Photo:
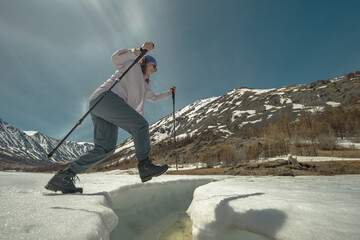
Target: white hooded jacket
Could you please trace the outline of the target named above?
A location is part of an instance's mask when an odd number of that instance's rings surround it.
[[[158,102],[164,100],[170,96],[167,91],[159,94],[154,94],[149,84],[145,81],[141,67],[139,63],[136,63],[115,86],[111,91],[113,92],[122,98],[134,109],[142,115],[144,115],[144,105],[146,99],[152,102]],[[122,49],[115,52],[112,56],[112,62],[114,66],[117,70],[111,77],[98,88],[94,92],[90,97],[90,101],[96,98],[102,93],[106,91],[114,84],[115,80],[119,78],[127,69],[133,62],[137,56],[130,50],[126,49]]]

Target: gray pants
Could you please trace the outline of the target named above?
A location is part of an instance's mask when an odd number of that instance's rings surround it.
[[[79,157],[70,164],[68,168],[74,172],[77,173],[83,172],[99,163],[114,152],[116,147],[118,131],[118,127],[120,127],[128,132],[132,135],[134,141],[136,158],[139,161],[143,160],[149,157],[150,151],[149,125],[142,115],[137,112],[120,97],[113,92],[109,92],[102,100],[92,111],[90,114],[94,125],[94,138],[95,148],[92,150]],[[92,107],[96,102],[104,93],[90,102],[90,107]]]

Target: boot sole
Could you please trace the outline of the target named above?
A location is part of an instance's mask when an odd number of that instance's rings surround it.
[[[152,177],[156,177],[161,175],[165,173],[168,169],[168,165],[166,168],[167,169],[165,169],[161,172],[156,175],[147,177],[145,178],[141,178],[141,179],[143,183],[148,181],[152,179]]]
[[[63,194],[72,193],[83,193],[83,189],[81,187],[80,190],[76,191],[71,191],[65,190],[62,188],[57,186],[50,183],[48,183],[45,187],[45,189],[56,192],[59,191],[63,193]]]

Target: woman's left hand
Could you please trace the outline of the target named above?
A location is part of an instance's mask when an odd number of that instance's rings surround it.
[[[174,85],[168,92],[169,95],[172,95],[172,92],[176,93],[176,88]]]

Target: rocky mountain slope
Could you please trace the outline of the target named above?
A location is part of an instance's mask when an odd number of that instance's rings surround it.
[[[191,139],[197,142],[198,148],[202,146],[202,142],[206,141],[207,145],[216,139],[239,138],[248,131],[256,127],[261,127],[266,126],[277,121],[281,115],[287,114],[292,120],[296,120],[302,111],[317,113],[360,98],[360,74],[354,74],[326,80],[320,80],[309,84],[301,85],[295,85],[273,89],[259,90],[247,88],[246,87],[234,89],[222,96],[200,100],[181,109],[176,112],[176,127],[177,141],[181,142],[182,139]],[[173,137],[173,115],[169,115],[150,126],[150,134],[152,146],[152,153],[157,154],[157,152],[172,151],[169,144]],[[134,155],[134,149],[132,139],[130,138],[118,145],[114,156],[111,158],[112,162],[121,161],[127,159],[131,159]],[[180,145],[178,150],[181,155],[185,154]],[[172,154],[167,154],[167,157],[172,157]]]

